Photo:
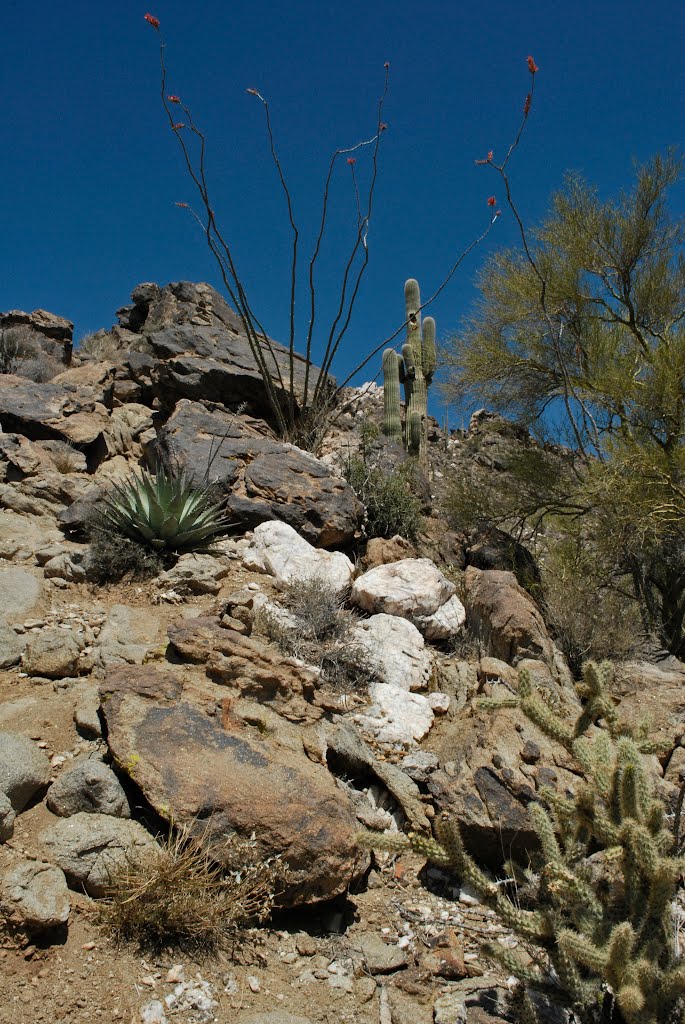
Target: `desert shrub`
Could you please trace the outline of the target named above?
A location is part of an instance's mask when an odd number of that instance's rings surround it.
[[[176,948],[195,956],[215,953],[234,940],[240,929],[267,920],[281,886],[287,881],[288,872],[278,858],[264,859],[258,854],[256,843],[234,835],[229,837],[220,851],[221,865],[213,858],[202,838],[193,836],[187,828],[175,829],[162,847],[129,855],[112,873],[101,911],[102,925],[118,942],[135,942],[142,950],[158,953],[163,949]]]
[[[654,750],[644,735],[619,722],[607,688],[613,669],[608,661],[601,665],[585,664],[581,693],[586,702],[574,725],[561,720],[535,692],[526,671],[521,671],[518,695],[502,701],[480,701],[481,706],[496,712],[497,708],[518,706],[532,723],[564,747],[574,762],[579,779],[574,794],[544,787],[528,809],[540,848],[530,853],[530,865],[507,864],[505,869],[515,888],[492,882],[465,850],[457,822],[446,813],[436,820],[436,839],[413,835],[392,840],[365,836],[363,841],[384,848],[408,846],[467,880],[500,918],[521,939],[526,957],[497,942],[486,943],[483,951],[523,983],[519,993],[518,1020],[538,1024],[550,1017],[539,1014],[529,992],[541,993],[555,1004],[572,1009],[575,1020],[588,1024],[670,1024],[685,1019],[685,970],[676,942],[674,903],[682,886],[683,860],[679,846],[679,812],[671,825],[643,754]]]
[[[390,538],[398,534],[407,539],[415,539],[422,525],[422,501],[413,491],[415,469],[411,463],[404,463],[388,471],[362,455],[349,457],[344,467],[344,476],[366,508],[365,527],[368,538],[379,537]]]
[[[369,681],[366,651],[360,644],[354,641],[353,629],[356,619],[353,613],[345,609],[342,596],[324,579],[315,576],[294,580],[285,586],[280,596],[280,602],[287,615],[265,608],[259,611],[256,622],[256,628],[288,655],[320,668],[325,681],[335,688],[345,690],[355,689]]]
[[[119,532],[155,550],[189,550],[201,548],[212,538],[228,529],[230,521],[225,512],[225,500],[217,497],[215,488],[207,484],[198,484],[183,470],[170,470],[158,464],[154,475],[144,469],[140,474],[133,473],[121,483],[113,482],[101,505],[100,514]]]
[[[161,554],[115,530],[103,520],[97,520],[89,525],[90,548],[85,563],[87,578],[98,585],[119,582],[125,579],[136,580],[147,579],[156,576],[168,566]]]
[[[50,380],[65,369],[63,362],[44,350],[35,334],[27,326],[18,326],[0,330],[0,373],[20,375],[39,384]]]
[[[624,660],[634,653],[644,630],[637,601],[631,593],[630,581],[624,580],[603,563],[597,550],[576,538],[568,536],[546,544],[547,549],[541,561],[542,584],[538,598],[543,609],[546,622],[557,644],[567,659],[574,674],[578,675],[584,661]]]
[[[115,331],[100,330],[85,335],[78,343],[78,352],[88,356],[95,360],[102,361],[114,361],[124,353],[133,352],[151,353],[152,349],[145,335],[133,335],[127,334],[124,338]]]

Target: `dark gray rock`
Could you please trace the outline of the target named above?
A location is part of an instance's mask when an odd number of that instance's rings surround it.
[[[22,811],[35,794],[47,784],[50,776],[50,764],[47,758],[33,742],[22,734],[5,731],[0,731],[0,792],[7,796],[15,811]]]
[[[151,374],[158,398],[167,408],[180,398],[215,401],[232,407],[246,402],[261,414],[270,416],[266,389],[240,319],[216,290],[204,283],[176,282],[161,288],[153,283],[140,284],[132,293],[132,304],[118,310],[119,329],[135,336],[142,336],[156,359],[156,364]],[[285,401],[288,391],[290,360],[288,349],[274,341],[262,341],[262,350],[277,391]],[[302,399],[307,361],[296,353],[294,359],[294,381],[296,400]],[[310,387],[315,384],[320,371],[312,366],[310,373]]]
[[[47,807],[55,814],[61,817],[68,817],[79,812],[105,814],[123,818],[130,818],[130,809],[126,795],[115,773],[99,760],[83,760],[63,772],[49,790],[47,800]]]
[[[343,479],[333,476],[327,466],[311,455],[291,445],[282,443],[265,436],[263,422],[217,410],[210,410],[202,404],[181,400],[159,434],[157,452],[166,465],[186,467],[200,481],[206,477],[230,492],[228,506],[244,530],[253,528],[262,522],[278,519],[290,525],[310,543],[321,548],[339,545],[352,539],[361,522],[362,508],[351,488]]]

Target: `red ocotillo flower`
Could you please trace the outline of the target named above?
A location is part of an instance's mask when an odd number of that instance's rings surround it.
[[[171,103],[180,104],[181,101],[179,96],[175,95],[167,95],[167,101]]]
[[[186,202],[180,202],[176,201],[174,205],[177,207],[187,209],[189,208],[189,204]]]
[[[147,13],[144,16],[144,20],[150,24],[154,29],[158,30],[160,25],[160,20],[151,14]]]
[[[496,206],[496,200],[495,196],[490,196],[487,200],[487,204],[490,208]]]
[[[178,123],[174,123],[172,126],[172,130],[177,131],[186,127],[185,123],[179,122]]]
[[[530,73],[534,75],[539,69],[533,57],[530,54],[527,58],[527,63]]]
[[[353,167],[356,162],[356,158],[348,157],[347,159],[347,163],[351,166]]]

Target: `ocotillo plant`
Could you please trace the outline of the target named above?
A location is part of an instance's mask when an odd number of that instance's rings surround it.
[[[676,828],[667,828],[665,803],[657,797],[642,755],[653,749],[647,740],[620,724],[606,687],[613,666],[588,664],[583,674],[585,705],[574,726],[562,721],[534,692],[527,671],[521,671],[518,695],[503,701],[480,701],[488,709],[519,706],[528,719],[567,750],[578,766],[580,781],[572,798],[547,788],[540,791],[541,801],[530,804],[529,813],[541,849],[531,852],[532,870],[507,864],[506,871],[521,885],[516,902],[486,875],[465,850],[457,823],[445,814],[435,822],[436,839],[415,835],[393,840],[359,837],[363,843],[387,849],[408,846],[468,881],[508,927],[521,937],[532,954],[525,963],[502,945],[489,943],[484,951],[525,984],[519,1002],[520,1020],[542,1023],[528,992],[532,989],[573,1010],[577,1019],[587,1023],[603,1021],[615,1024],[667,1024],[685,1019],[685,967],[675,950],[673,907],[685,865],[677,849]],[[531,892],[530,909],[521,905],[521,892]]]
[[[384,433],[393,440],[401,442],[403,435],[406,449],[419,457],[425,456],[427,448],[427,395],[436,367],[435,322],[432,317],[425,317],[422,324],[420,291],[418,281],[410,278],[405,284],[405,304],[407,331],[407,339],[400,356],[392,349],[385,350],[383,357],[384,389]],[[405,385],[405,427],[402,435],[399,382]]]
[[[375,129],[371,137],[333,152],[323,184],[317,233],[313,243],[307,271],[302,275],[302,241],[290,188],[278,153],[268,100],[254,87],[245,91],[263,107],[270,153],[283,196],[293,239],[289,269],[288,356],[282,369],[261,320],[251,305],[230,237],[221,230],[211,195],[207,171],[207,139],[188,106],[178,94],[166,92],[168,75],[159,18],[147,13],[144,20],[160,35],[161,96],[169,126],[181,150],[183,164],[200,201],[197,213],[188,202],[176,202],[195,218],[216,261],[226,292],[239,317],[265,390],[273,425],[282,437],[315,450],[332,419],[342,391],[359,372],[398,336],[405,324],[393,331],[334,386],[330,374],[351,322],[369,260],[369,235],[379,167],[380,146],[387,128],[382,116],[387,90],[389,63],[385,63],[385,84],[377,105]],[[344,159],[349,169],[356,208],[356,226],[352,229],[347,256],[343,255],[341,276],[332,321],[321,331],[317,290],[319,262],[329,224],[333,175]],[[469,254],[486,238],[501,213],[491,209],[484,230],[463,248],[424,307],[438,297]],[[308,322],[300,334],[300,349],[305,362],[304,383],[296,386],[298,355],[296,309],[305,309]],[[505,165],[520,142],[530,112],[534,86],[533,80],[523,110],[517,134],[508,151]],[[356,165],[363,152],[370,156],[365,188],[361,188]],[[420,387],[413,412],[421,412]],[[408,433],[416,442],[418,420],[414,415],[414,431]],[[301,285],[305,291],[304,301],[295,302]],[[315,358],[321,366],[318,374],[310,369]]]

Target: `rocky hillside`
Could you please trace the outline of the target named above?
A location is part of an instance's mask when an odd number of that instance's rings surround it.
[[[578,715],[582,698],[525,582],[537,571],[526,549],[506,545],[498,531],[455,533],[439,515],[443,481],[467,459],[496,471],[503,435],[476,416],[467,435],[443,436],[435,423],[429,432],[429,467],[419,492],[426,518],[416,538],[366,538],[363,505],[341,472],[346,456],[368,443],[369,424],[382,422],[382,392],[373,385],[348,392],[318,458],[278,439],[269,421],[264,388],[237,318],[213,288],[185,283],[137,286],[114,326],[73,351],[71,323],[46,312],[0,314],[0,896],[5,929],[0,956],[0,1021],[15,1024],[107,1020],[153,1024],[212,1020],[237,1024],[451,1024],[505,1019],[510,980],[480,953],[481,940],[497,935],[515,950],[519,944],[462,880],[412,854],[370,853],[356,841],[363,829],[385,837],[409,830],[429,837],[436,814],[451,813],[473,857],[496,876],[511,853],[525,857],[538,843],[527,810],[544,786],[572,794],[579,780],[577,764],[515,707],[489,713],[476,699],[516,694],[522,669],[562,718]],[[256,862],[286,868],[271,923],[246,931],[231,952],[205,958],[168,948],[153,954],[116,944],[97,915],[117,865],[132,851],[157,850],[170,824],[200,838],[214,863],[230,868],[226,836],[237,836],[252,846]],[[209,480],[224,496],[231,529],[206,550],[168,558],[150,579],[109,582],[93,556],[93,515],[113,486],[146,464]],[[637,725],[648,710],[659,749],[648,761],[665,800],[675,802],[685,759],[685,666],[671,661],[661,667],[627,662],[616,671],[612,695],[623,717]],[[405,457],[381,439],[374,439],[376,457],[389,466]],[[285,372],[288,352],[272,344]],[[530,443],[514,432],[505,443]]]

